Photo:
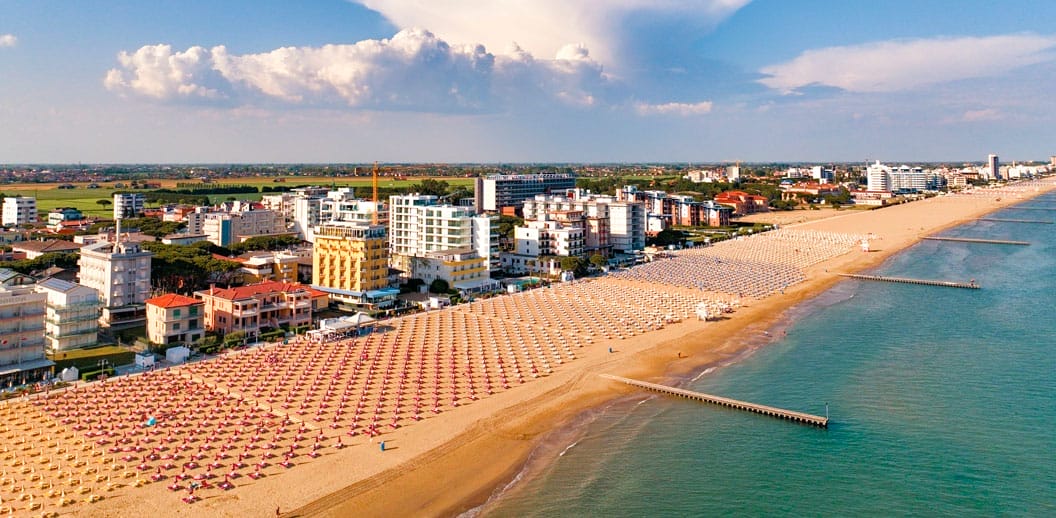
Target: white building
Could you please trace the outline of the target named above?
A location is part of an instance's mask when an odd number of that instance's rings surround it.
[[[867,175],[867,190],[875,192],[891,191],[891,167],[881,164],[878,159],[874,164],[870,164],[867,168],[866,177]]]
[[[2,210],[2,222],[3,226],[15,226],[34,223],[38,222],[37,206],[36,199],[32,197],[26,197],[18,196],[16,197],[5,197],[3,201]]]
[[[52,374],[54,363],[45,357],[45,333],[46,295],[35,291],[33,287],[8,287],[0,288],[0,387],[4,388],[39,381],[48,377]]]
[[[540,195],[524,202],[523,212],[525,220],[545,221],[551,219],[554,214],[576,211],[582,212],[585,219],[585,252],[598,252],[606,256],[609,249],[630,254],[643,249],[645,244],[645,230],[647,222],[646,207],[641,201],[624,201],[614,197],[594,195],[579,189],[571,191],[573,197]]]
[[[320,201],[320,220],[325,221],[334,221],[351,222],[366,225],[374,224],[387,225],[389,220],[388,210],[383,202],[356,198],[353,189],[348,187],[343,187],[328,192],[326,196]]]
[[[927,176],[922,167],[912,167],[905,165],[890,169],[890,190],[895,191],[924,191],[928,188]]]
[[[423,257],[431,253],[467,249],[473,249],[489,268],[498,261],[498,246],[497,217],[475,214],[472,208],[445,204],[441,205],[437,196],[412,194],[390,197],[389,228],[389,252],[393,267],[408,272],[414,270],[409,263],[411,257]]]
[[[452,288],[468,291],[481,291],[495,288],[497,281],[490,281],[488,259],[479,256],[473,249],[465,249],[430,252],[420,257],[414,257],[411,261],[412,266],[411,277],[423,280],[427,285],[438,279],[444,279]]]
[[[114,194],[113,205],[113,210],[114,218],[129,218],[141,216],[144,210],[145,196],[141,193],[128,193],[124,194]]]
[[[92,288],[55,278],[48,278],[36,284],[36,292],[46,295],[45,338],[48,351],[54,353],[92,346],[98,342],[98,324],[100,305],[99,292]]]
[[[283,218],[278,213],[263,209],[254,209],[237,212],[213,212],[204,214],[201,228],[201,232],[207,236],[207,240],[219,246],[225,246],[243,241],[251,237],[267,235],[277,235],[287,233]]]
[[[145,308],[144,304],[150,293],[151,252],[142,250],[137,242],[98,242],[82,248],[79,261],[81,283],[99,292],[99,296],[103,309],[99,324],[109,327],[126,324],[135,325],[145,321]]]

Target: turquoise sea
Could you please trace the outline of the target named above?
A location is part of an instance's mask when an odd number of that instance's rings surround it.
[[[817,299],[792,310],[782,329],[772,330],[773,340],[725,367],[709,369],[684,385],[695,390],[822,415],[828,402],[832,423],[828,430],[687,401],[642,394],[594,411],[555,438],[553,458],[504,491],[480,514],[499,517],[604,516],[995,516],[1056,516],[1056,225],[976,221],[947,231],[942,235],[1030,241],[1030,247],[925,241],[895,256],[871,272],[886,275],[966,281],[974,277],[983,289],[971,290],[857,281],[845,281]],[[1003,209],[994,217],[1056,220],[1056,212]],[[1056,208],[1056,194],[1024,202],[1022,206]]]

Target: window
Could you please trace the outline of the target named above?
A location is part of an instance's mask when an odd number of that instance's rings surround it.
[[[180,330],[180,322],[179,324],[178,322],[173,324],[173,330],[176,331]]]
[[[174,308],[173,313],[174,318],[180,318],[181,314],[181,310],[179,309],[175,309]]]
[[[189,315],[192,316],[197,316],[198,314],[198,306],[191,306],[189,310]]]

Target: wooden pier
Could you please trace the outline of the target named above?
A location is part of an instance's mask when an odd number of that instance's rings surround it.
[[[1054,221],[1040,220],[1020,219],[998,218],[980,218],[979,221],[997,222],[1018,223],[1045,224],[1054,224]]]
[[[893,277],[870,275],[840,273],[841,276],[863,280],[868,280],[888,282],[912,284],[959,288],[972,289],[978,289],[981,287],[973,281],[968,283],[960,282],[933,280]]]
[[[662,393],[696,400],[732,408],[761,414],[824,428],[828,427],[828,417],[824,417],[758,404],[676,388],[607,374],[600,374],[604,378]]]
[[[986,239],[974,238],[954,237],[929,236],[921,238],[925,240],[944,241],[978,243],[1012,245],[1019,245],[1026,246],[1031,244],[1025,241],[1001,240]]]

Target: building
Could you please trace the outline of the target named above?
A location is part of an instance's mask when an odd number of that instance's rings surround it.
[[[407,273],[411,271],[410,258],[423,257],[431,253],[473,248],[489,268],[498,261],[498,216],[476,215],[471,208],[439,203],[440,197],[429,195],[412,194],[390,197],[389,241],[390,265]]]
[[[740,216],[760,212],[769,212],[769,200],[764,196],[756,195],[752,195],[742,191],[727,191],[719,194],[714,197],[715,203],[732,207],[734,216]]]
[[[285,282],[294,283],[298,281],[298,266],[299,256],[288,252],[276,251],[274,252],[253,252],[248,257],[232,259],[241,263],[242,282],[248,284],[254,284],[267,281]]]
[[[874,164],[870,164],[866,169],[867,184],[867,191],[876,192],[882,192],[891,191],[891,168],[883,164],[878,159]]]
[[[105,327],[133,326],[145,322],[145,302],[150,292],[151,257],[153,253],[141,249],[139,243],[129,242],[99,242],[82,247],[79,262],[81,283],[98,291],[103,308],[99,323]]]
[[[47,218],[47,224],[50,229],[54,230],[58,230],[62,228],[62,223],[81,220],[85,219],[83,214],[79,209],[68,207],[58,208],[49,211]]]
[[[47,351],[53,353],[94,346],[98,343],[99,312],[101,307],[98,291],[89,287],[56,278],[47,278],[36,285],[36,291],[45,295],[46,303],[45,328],[44,332]]]
[[[7,287],[31,285],[35,284],[37,281],[34,277],[6,268],[0,268],[0,285]]]
[[[282,328],[288,329],[311,326],[314,311],[324,309],[328,304],[328,294],[302,284],[270,282],[225,289],[212,288],[194,293],[203,303],[205,328],[225,335],[234,332],[244,332],[251,341],[256,339],[261,332]]]
[[[144,211],[145,197],[143,193],[127,193],[125,194],[114,194],[113,205],[113,214],[115,219],[126,218],[134,218],[142,215]]]
[[[387,225],[389,221],[389,215],[388,210],[383,202],[356,198],[353,189],[349,187],[343,187],[328,192],[326,196],[320,200],[320,222],[335,221],[358,223],[368,225],[372,224]]]
[[[46,295],[35,291],[33,287],[0,288],[0,387],[5,388],[40,381],[50,377],[53,372],[54,363],[45,357],[45,331]]]
[[[890,169],[890,190],[897,192],[920,192],[928,189],[928,185],[927,176],[922,167],[912,167],[905,165]]]
[[[287,233],[282,216],[273,211],[261,209],[251,209],[238,212],[213,212],[205,214],[201,226],[201,233],[207,235],[207,240],[219,246],[226,246],[243,241],[252,237],[268,235],[279,235]]]
[[[17,196],[15,197],[5,197],[3,201],[2,210],[0,210],[0,222],[6,227],[38,223],[38,218],[36,198],[30,197]]]
[[[198,234],[178,233],[165,236],[161,239],[162,244],[173,245],[190,245],[198,242],[207,241],[207,236],[204,234]]]
[[[1000,164],[998,155],[994,154],[989,154],[987,161],[990,178],[997,180],[1001,180],[1002,178],[1000,172]]]
[[[477,178],[475,189],[475,212],[511,212],[521,207],[522,203],[526,200],[542,194],[562,193],[569,189],[575,188],[575,176],[570,173],[548,173],[544,174],[510,175],[492,175]]]
[[[313,251],[313,278],[312,287],[327,293],[336,301],[378,308],[386,308],[393,305],[399,290],[388,288],[388,270],[386,228],[381,225],[368,225],[346,222],[327,222],[316,227]]]
[[[644,248],[647,219],[644,203],[635,200],[625,199],[623,194],[617,197],[595,195],[580,189],[568,190],[568,196],[558,195],[542,195],[523,201],[523,213],[526,221],[546,221],[552,219],[551,215],[572,212],[581,212],[583,217],[584,241],[583,253],[588,255],[599,254],[607,256],[613,251],[631,254]]]
[[[192,344],[203,338],[205,331],[204,301],[198,299],[176,294],[166,294],[146,300],[147,336],[151,343],[168,345],[173,344]]]
[[[425,284],[429,284],[438,279],[446,281],[451,288],[466,291],[489,291],[498,285],[498,281],[491,281],[489,273],[489,260],[478,255],[474,249],[470,248],[430,252],[423,256],[415,257],[411,261],[412,269],[410,273],[412,278],[421,279]]]
[[[11,244],[12,251],[24,253],[27,259],[34,259],[49,253],[76,253],[81,250],[82,245],[77,243],[63,240],[42,240],[40,241],[23,241]]]

